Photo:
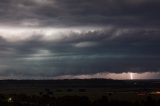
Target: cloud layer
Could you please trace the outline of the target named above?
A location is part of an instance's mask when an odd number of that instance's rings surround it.
[[[13,24],[25,26],[80,26],[85,25],[92,26],[90,25],[101,26],[105,26],[109,24],[111,25],[126,26],[126,27],[131,26],[159,26],[159,18],[160,2],[159,0],[121,0],[122,1],[116,0],[100,0],[102,1],[96,0],[91,0],[93,1],[87,0],[40,0],[1,0],[0,5],[1,5],[1,9],[0,14],[1,23],[8,24]]]
[[[0,0],[0,58],[0,76],[6,77],[11,76],[23,76],[28,78],[39,77],[54,77],[66,75],[76,75],[102,73],[106,72],[109,73],[137,72],[137,73],[150,72],[160,72],[160,49],[159,51],[160,43],[160,17],[159,13],[160,7],[160,1],[158,0],[116,0],[91,0],[39,0]]]

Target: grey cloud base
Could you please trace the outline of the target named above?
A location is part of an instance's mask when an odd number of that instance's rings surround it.
[[[117,33],[122,30],[121,28],[113,31],[104,31],[106,30],[88,32],[79,34],[80,33],[70,33],[70,37],[63,37],[55,42],[56,41],[48,41],[44,40],[42,36],[36,36],[39,38],[32,37],[26,41],[8,42],[1,38],[1,53],[0,51],[1,56],[1,60],[2,70],[0,74],[12,74],[22,74],[32,76],[36,75],[49,76],[53,76],[71,74],[91,74],[101,72],[113,72],[117,73],[126,72],[140,72],[138,73],[149,71],[159,71],[160,61],[160,53],[159,49],[158,49],[160,45],[159,41],[160,39],[158,35],[151,31],[140,30],[140,31],[128,29],[124,32],[120,33],[117,37]],[[135,38],[135,34],[139,34],[141,35]],[[150,39],[150,35],[152,35],[152,39]]]
[[[0,3],[0,70],[0,76],[13,76],[36,77],[54,77],[64,75],[72,75],[91,74],[105,72],[113,73],[132,72],[136,72],[140,73],[145,72],[159,72],[160,70],[160,19],[160,0],[85,0],[1,0]],[[53,32],[54,29],[64,29],[63,33],[54,31],[57,32],[49,35],[55,39],[49,39],[47,34],[51,32],[46,28],[50,28]],[[20,34],[17,32],[23,29],[29,29],[31,36],[26,33]],[[45,30],[43,34],[40,30],[38,34],[34,33],[36,28],[40,28]],[[12,38],[14,34],[18,34],[19,38]],[[18,40],[12,41],[11,42],[9,38]],[[21,40],[20,38],[26,38],[26,39]],[[66,31],[66,29],[70,29],[70,31]],[[13,30],[16,26],[16,31]],[[75,30],[76,27],[79,31]],[[86,29],[85,31],[81,29]]]

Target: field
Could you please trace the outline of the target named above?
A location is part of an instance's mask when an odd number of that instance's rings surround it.
[[[37,99],[46,96],[45,98],[49,97],[53,99],[53,97],[59,99],[57,98],[70,97],[84,97],[88,98],[90,102],[93,102],[105,98],[105,101],[124,101],[132,103],[140,103],[149,99],[151,99],[155,101],[157,101],[155,106],[158,106],[158,104],[160,100],[160,81],[158,80],[133,80],[135,81],[129,80],[112,80],[96,79],[93,79],[89,80],[4,80],[0,81],[0,91],[1,99],[2,103],[7,102],[13,103],[14,101],[19,102],[21,103],[21,100],[22,97],[33,99],[32,97],[36,98],[37,102],[40,99]],[[24,104],[27,102],[23,102],[22,104]],[[37,105],[32,105],[35,106]]]

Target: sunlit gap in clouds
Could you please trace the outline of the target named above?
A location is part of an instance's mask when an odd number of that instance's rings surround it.
[[[102,72],[104,73],[89,74],[73,75],[69,75],[53,76],[44,76],[40,75],[39,77],[38,73],[36,77],[36,75],[34,76],[27,76],[22,74],[20,75],[15,75],[11,74],[7,76],[0,76],[1,81],[3,78],[3,80],[6,79],[31,79],[35,80],[40,79],[46,80],[51,79],[57,79],[55,80],[60,79],[106,79],[121,80],[141,80],[156,79],[160,79],[160,72],[150,72],[138,73],[128,72],[124,73],[126,72],[122,73],[114,73]]]
[[[159,79],[160,73],[160,72],[150,72],[138,73],[128,72],[124,73],[126,72],[122,73],[109,73],[106,72],[102,73],[91,74],[75,75],[66,75],[55,77],[55,79],[88,79],[97,78],[108,79],[123,80],[134,80],[141,79],[139,80],[144,79]]]

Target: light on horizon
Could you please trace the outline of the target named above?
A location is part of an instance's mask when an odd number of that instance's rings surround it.
[[[130,73],[130,79],[133,80],[133,73]]]

